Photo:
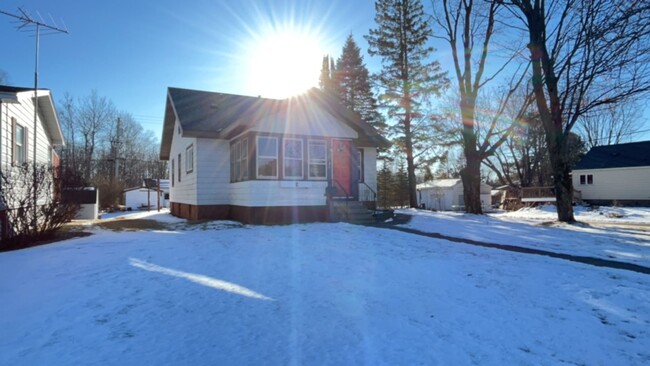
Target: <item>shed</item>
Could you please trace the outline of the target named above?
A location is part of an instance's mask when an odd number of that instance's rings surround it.
[[[464,210],[463,184],[461,179],[439,179],[422,183],[417,185],[418,197],[418,202],[419,206],[430,209],[445,211],[456,210]],[[491,205],[491,188],[488,184],[481,182],[481,203],[484,210],[490,209]]]
[[[124,190],[125,196],[125,205],[128,210],[132,210],[152,208],[155,209],[158,207],[158,201],[157,194],[160,194],[160,201],[161,207],[165,207],[165,194],[162,190],[159,192],[154,188],[138,187],[135,187]]]

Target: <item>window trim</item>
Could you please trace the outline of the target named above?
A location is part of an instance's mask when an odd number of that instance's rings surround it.
[[[328,145],[327,140],[323,139],[308,139],[307,159],[308,165],[307,174],[308,180],[323,181],[328,180],[328,155],[327,151]],[[323,144],[325,149],[325,156],[324,163],[312,163],[311,151],[310,146],[311,148],[312,143]],[[311,165],[325,165],[325,177],[312,177],[311,172]]]
[[[282,175],[283,179],[292,180],[304,180],[304,139],[291,137],[287,137],[282,139]],[[290,141],[295,141],[300,142],[300,158],[287,157],[286,152],[286,147],[285,143]],[[294,176],[286,174],[286,163],[288,160],[293,161],[299,161],[300,171],[301,174]]]
[[[595,184],[593,183],[594,179],[593,178],[593,174],[587,174],[587,185],[591,185]]]
[[[279,180],[279,137],[276,136],[260,135],[256,137],[256,166],[255,173],[257,179],[268,180]],[[268,156],[260,155],[259,143],[260,139],[271,139],[275,140],[275,156]],[[260,175],[259,169],[260,165],[259,163],[260,159],[275,159],[275,175],[273,176]]]
[[[24,164],[28,162],[28,132],[27,127],[17,122],[17,118],[13,117],[11,118],[12,124],[12,163],[16,165]],[[19,161],[18,156],[19,146],[17,137],[19,128],[23,129],[22,130],[22,138],[20,142],[20,150],[22,150],[22,161]]]
[[[364,177],[365,173],[364,158],[365,152],[363,148],[357,148],[359,160],[358,169],[359,171],[358,182],[361,183],[365,181]]]
[[[175,161],[172,157],[171,164],[171,186],[174,187],[175,175],[175,165],[174,161]]]
[[[186,164],[186,174],[189,174],[193,172],[194,160],[194,148],[193,144],[190,144],[186,149],[186,158],[185,156]]]
[[[181,183],[181,176],[182,171],[181,164],[182,159],[181,158],[181,153],[178,153],[178,182]]]
[[[240,168],[239,181],[244,181],[249,179],[249,153],[248,138],[245,137],[240,140],[240,150],[241,148],[240,157]]]

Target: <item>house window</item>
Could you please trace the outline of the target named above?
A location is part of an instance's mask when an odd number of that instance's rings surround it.
[[[193,145],[191,145],[186,148],[186,174],[193,172],[194,158],[194,152]]]
[[[308,143],[308,145],[309,179],[322,180],[327,179],[327,150],[325,141],[311,140]]]
[[[14,162],[17,164],[22,164],[27,162],[27,140],[26,135],[27,133],[25,127],[19,124],[15,123],[15,119],[13,119],[14,125]]]
[[[178,157],[178,178],[179,184],[181,181],[181,155],[179,152]]]
[[[247,180],[248,178],[248,140],[249,139],[245,138],[241,140],[241,153],[240,170],[240,174],[241,180]]]
[[[586,184],[586,176],[584,175],[580,175],[580,184],[582,185]]]
[[[230,153],[230,170],[231,182],[243,181],[248,179],[248,158],[249,154],[248,149],[248,140],[249,139],[245,138],[241,140],[231,144]]]
[[[589,175],[580,175],[580,185],[582,185],[589,184],[589,185],[593,184],[593,175],[591,174],[587,174]]]
[[[358,181],[360,182],[364,182],[364,167],[363,163],[364,159],[364,153],[363,149],[358,149],[357,161],[358,177]]]
[[[284,169],[283,172],[284,178],[295,179],[303,179],[303,143],[302,139],[286,138],[283,141],[283,165]]]
[[[587,176],[587,184],[589,184],[589,185],[593,184],[593,175],[589,174]]]
[[[257,178],[266,179],[274,179],[278,178],[278,141],[277,137],[257,136]]]
[[[171,164],[171,184],[173,188],[174,186],[174,182],[175,178],[174,173],[175,170],[174,165],[174,159],[172,159]]]

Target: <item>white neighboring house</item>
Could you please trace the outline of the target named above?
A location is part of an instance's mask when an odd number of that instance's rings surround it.
[[[623,205],[650,205],[650,141],[644,141],[630,143],[593,147],[580,161],[572,171],[573,189],[581,191],[582,200],[589,203],[605,205],[615,203]]]
[[[51,92],[46,89],[39,89],[37,94],[38,112],[36,124],[36,130],[34,130],[34,88],[26,88],[0,85],[0,169],[5,173],[18,164],[34,162],[34,138],[36,138],[36,162],[53,164],[58,167],[59,159],[53,148],[57,146],[64,146],[64,139],[60,127]],[[6,208],[0,200],[0,234],[6,235],[7,226],[6,217]],[[3,189],[0,185],[0,194]]]
[[[170,204],[172,214],[189,219],[231,219],[246,223],[275,224],[329,220],[329,201],[326,196],[343,197],[372,205],[376,199],[376,164],[377,148],[390,146],[388,142],[373,128],[330,96],[315,88],[300,96],[280,100],[175,88],[168,88],[160,155],[161,160],[170,161]]]
[[[464,210],[463,185],[461,179],[439,179],[422,183],[416,186],[418,202],[419,207],[423,205],[425,209],[432,209],[441,211]],[[488,184],[481,182],[480,195],[482,209],[487,210],[491,208],[491,188]]]

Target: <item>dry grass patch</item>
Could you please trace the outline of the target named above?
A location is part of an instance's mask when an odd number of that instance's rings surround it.
[[[133,231],[156,230],[169,230],[168,226],[164,223],[155,220],[147,219],[116,219],[114,220],[106,221],[102,221],[95,223],[95,226],[102,228],[111,230],[116,231]]]

